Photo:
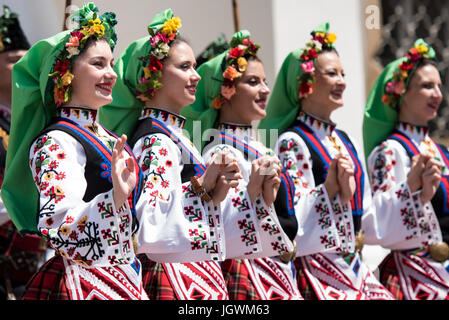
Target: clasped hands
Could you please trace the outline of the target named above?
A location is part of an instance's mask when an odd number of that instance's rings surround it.
[[[230,188],[234,188],[238,186],[239,180],[243,178],[240,168],[236,159],[227,149],[213,156],[204,175],[198,179],[200,183],[211,195],[215,206],[224,200]],[[247,188],[251,203],[262,193],[265,201],[267,205],[271,205],[275,199],[281,182],[280,177],[281,167],[279,161],[276,157],[266,156],[252,161],[252,167]]]
[[[407,182],[409,186],[412,193],[416,192],[417,190],[421,189],[420,197],[423,204],[431,200],[435,194],[439,186],[441,178],[441,172],[442,166],[440,162],[435,159],[430,155],[426,154],[419,154],[412,157],[411,168],[407,176]]]
[[[354,166],[351,160],[346,155],[339,154],[333,158],[327,173],[327,176],[324,185],[327,191],[329,197],[332,198],[339,192],[341,204],[345,204],[352,198],[356,188],[356,184],[354,176]]]
[[[230,188],[234,188],[238,186],[239,180],[243,178],[236,159],[231,154],[228,150],[215,154],[209,163],[206,172],[197,180],[211,196],[214,204],[217,205],[225,199]],[[111,177],[113,185],[113,195],[115,208],[121,208],[135,187],[137,181],[136,172],[136,166],[134,161],[124,149],[125,144],[127,139],[126,135],[122,135],[117,141],[112,153],[111,166]],[[252,161],[252,170],[247,187],[251,202],[258,196],[261,192],[267,205],[271,205],[275,199],[281,182],[280,177],[281,167],[279,161],[276,157],[266,156]]]

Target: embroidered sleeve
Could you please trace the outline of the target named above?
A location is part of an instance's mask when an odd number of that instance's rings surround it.
[[[315,185],[312,169],[312,164],[311,155],[306,145],[299,136],[293,133],[288,132],[281,135],[276,143],[275,150],[284,168],[294,182],[295,188],[295,213],[298,220],[297,251],[298,256],[321,252],[337,250],[340,246],[339,233],[336,224],[334,210],[334,206],[328,196],[327,191],[323,184],[319,185]]]
[[[238,186],[229,190],[228,195],[221,205],[223,216],[226,244],[227,258],[253,258],[265,256],[276,256],[293,250],[293,245],[283,230],[280,224],[273,206],[268,206],[265,202],[261,194],[251,203],[246,187],[248,183],[251,172],[251,164],[249,160],[245,160],[244,155],[238,150],[230,146],[222,144],[214,146],[203,154],[206,163],[217,153],[224,150],[229,150],[236,158],[239,164],[243,177]]]
[[[131,221],[132,217],[128,206],[118,211],[114,205],[112,189],[105,193],[100,194],[90,201],[86,203],[83,198],[87,185],[84,174],[86,159],[83,148],[78,142],[64,132],[53,131],[36,139],[30,149],[30,165],[39,195],[38,229],[42,235],[48,238],[52,247],[61,255],[66,258],[86,266],[104,266],[128,263],[134,258],[134,254],[131,242]]]
[[[429,219],[432,215],[429,211],[430,207],[423,206],[419,197],[419,191],[412,194],[406,181],[408,172],[410,168],[410,160],[406,152],[400,144],[395,141],[389,140],[375,148],[369,157],[368,161],[373,197],[373,201],[376,211],[363,217],[363,222],[367,243],[378,244],[391,249],[408,249],[422,246],[426,244],[431,233],[429,228]]]
[[[180,262],[210,260],[222,260],[224,253],[222,243],[222,228],[220,216],[221,212],[219,208],[214,207],[212,203],[204,203],[193,191],[190,181],[182,183],[181,174],[184,165],[180,149],[170,138],[162,134],[154,134],[145,136],[138,140],[133,149],[135,155],[144,175],[144,187],[137,204],[137,209],[140,225],[138,233],[139,245],[139,253],[146,253],[152,260],[164,262]]]

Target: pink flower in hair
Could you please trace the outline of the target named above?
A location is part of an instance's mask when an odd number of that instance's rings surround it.
[[[307,73],[313,73],[315,71],[314,64],[312,60],[309,60],[309,61],[302,63],[301,66],[304,72]]]
[[[221,95],[227,99],[228,100],[232,99],[231,98],[235,93],[235,88],[234,86],[230,87],[226,86],[222,85],[224,86],[221,86]]]

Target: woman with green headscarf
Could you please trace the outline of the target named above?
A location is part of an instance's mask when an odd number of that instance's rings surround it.
[[[142,194],[137,204],[140,227],[138,239],[139,253],[144,266],[144,284],[150,299],[212,299],[216,300],[229,299],[219,262],[231,254],[241,254],[251,249],[260,250],[258,245],[247,245],[243,242],[236,248],[225,247],[225,239],[230,233],[224,228],[222,204],[230,188],[236,186],[241,175],[238,165],[233,161],[233,157],[226,152],[219,153],[207,165],[183,129],[186,119],[180,115],[183,108],[195,101],[196,88],[201,78],[195,70],[196,61],[192,49],[180,35],[180,17],[174,17],[170,8],[154,17],[148,28],[150,36],[134,41],[119,58],[116,67],[118,83],[113,92],[114,102],[102,110],[101,116],[104,124],[117,132],[132,134],[131,145],[146,178]],[[246,202],[246,193],[242,191],[242,197],[233,209],[236,213],[239,209],[249,215],[255,216],[257,211]],[[234,236],[240,237],[239,228]]]
[[[197,71],[202,78],[199,84],[195,102],[184,109],[182,113],[187,119],[186,127],[193,136],[195,124],[201,125],[201,137],[204,131],[207,142],[203,149],[203,157],[207,162],[218,152],[226,150],[235,156],[243,176],[238,187],[228,193],[229,201],[223,205],[225,230],[240,230],[240,237],[225,237],[227,251],[240,243],[249,239],[274,245],[270,250],[264,250],[258,253],[249,251],[238,259],[228,259],[221,264],[231,300],[301,299],[292,270],[293,265],[291,259],[294,255],[294,246],[291,241],[295,238],[297,231],[297,221],[294,215],[292,199],[293,193],[291,181],[280,172],[279,161],[272,151],[268,149],[256,139],[250,123],[265,117],[265,105],[270,91],[267,87],[263,65],[257,55],[259,47],[250,37],[250,33],[245,29],[234,34],[230,43],[230,48],[216,57],[204,63]],[[232,219],[232,207],[240,198],[241,190],[247,189],[254,207],[259,207],[258,211],[267,213],[256,217],[246,214],[245,220]],[[263,184],[258,188],[254,188],[254,181],[263,180]],[[278,248],[286,248],[286,253],[279,252]],[[280,232],[272,233],[275,228]],[[243,212],[234,212],[241,216]]]
[[[11,136],[7,157],[6,174],[2,191],[2,197],[14,223],[21,233],[37,233],[45,238],[56,252],[55,256],[45,263],[29,282],[22,300],[77,300],[94,299],[117,300],[135,300],[148,299],[142,288],[141,267],[133,249],[132,236],[138,226],[134,206],[140,190],[140,171],[131,151],[126,145],[126,136],[118,137],[103,128],[96,120],[98,108],[112,101],[111,90],[116,80],[116,75],[112,67],[113,56],[112,51],[116,42],[114,27],[116,23],[115,14],[110,12],[98,15],[98,9],[92,2],[72,14],[72,19],[80,24],[76,29],[63,32],[34,44],[13,69],[13,79]]]
[[[329,23],[324,23],[311,32],[312,38],[303,49],[291,52],[285,60],[277,77],[267,108],[267,117],[260,122],[259,129],[278,129],[280,135],[275,144],[274,148],[284,168],[295,184],[295,213],[298,220],[299,230],[296,237],[297,247],[297,257],[295,264],[298,271],[297,279],[300,292],[305,299],[392,299],[391,295],[377,280],[360,256],[363,245],[362,216],[373,214],[375,210],[363,168],[356,149],[347,134],[336,128],[336,124],[330,119],[332,112],[343,105],[343,93],[346,87],[343,67],[334,46],[336,35],[329,32]]]
[[[368,167],[375,201],[379,203],[376,215],[365,223],[377,226],[365,235],[374,242],[392,251],[379,266],[381,282],[393,293],[396,299],[419,300],[449,299],[449,275],[447,271],[449,254],[449,204],[447,194],[449,190],[449,154],[448,149],[432,140],[429,135],[428,122],[436,117],[438,108],[442,100],[441,81],[433,48],[419,38],[405,56],[388,64],[378,78],[372,88],[367,101],[364,118],[363,133],[365,152],[368,156]],[[398,207],[397,211],[388,210],[393,206]]]

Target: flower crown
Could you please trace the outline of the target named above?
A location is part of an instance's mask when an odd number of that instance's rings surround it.
[[[163,86],[159,79],[162,75],[163,66],[161,61],[165,59],[169,55],[170,45],[179,34],[179,30],[181,27],[181,19],[178,17],[172,17],[163,23],[163,24],[153,28],[149,26],[148,30],[150,37],[151,48],[148,54],[140,59],[143,63],[143,75],[139,80],[136,86],[137,98],[143,101],[150,101],[157,91]]]
[[[246,35],[242,40],[237,37],[233,37],[230,44],[230,48],[227,53],[225,59],[225,70],[222,75],[223,77],[223,81],[220,94],[212,100],[212,108],[219,110],[225,102],[231,99],[231,98],[235,93],[235,81],[242,77],[243,73],[246,69],[248,63],[247,58],[251,56],[256,56],[260,46],[253,41],[249,39],[249,35]]]
[[[9,49],[29,49],[29,44],[21,29],[18,19],[18,14],[11,12],[9,6],[3,5],[3,16],[0,17],[0,53]],[[18,42],[20,43],[13,43]]]
[[[55,103],[58,107],[71,99],[72,91],[71,84],[74,76],[71,72],[71,68],[74,61],[84,48],[88,38],[95,37],[97,40],[104,36],[107,39],[112,50],[114,48],[117,38],[115,33],[112,27],[118,22],[115,19],[115,14],[111,12],[107,12],[100,16],[97,16],[98,9],[93,3],[89,3],[72,15],[72,20],[79,23],[79,28],[72,31],[60,54],[56,57],[56,62],[53,68],[53,72],[48,75],[54,82],[53,96]]]
[[[414,45],[406,54],[405,58],[399,66],[397,71],[393,75],[392,79],[386,84],[384,94],[382,98],[382,102],[394,108],[398,108],[401,98],[406,91],[407,82],[411,74],[416,67],[418,63],[424,59],[434,59],[434,51],[427,46],[424,41],[417,40]]]
[[[311,31],[312,38],[310,42],[306,43],[306,47],[302,49],[300,57],[301,66],[303,73],[297,77],[297,81],[299,85],[299,100],[306,97],[313,92],[312,85],[315,81],[315,67],[314,65],[319,53],[320,53],[325,49],[329,49],[334,48],[334,43],[337,37],[334,33],[330,33],[323,31]],[[328,23],[326,28],[328,30]]]

